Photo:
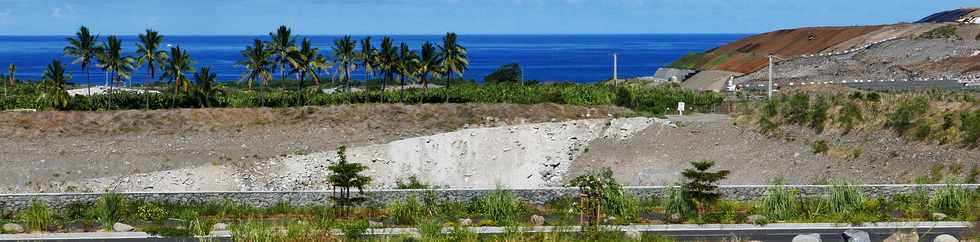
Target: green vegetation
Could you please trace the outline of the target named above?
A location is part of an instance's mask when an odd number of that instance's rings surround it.
[[[495,84],[500,83],[519,83],[523,81],[522,70],[518,63],[511,63],[502,65],[497,69],[493,72],[485,77],[484,80],[487,83]]]
[[[24,224],[25,228],[29,231],[48,231],[54,228],[57,224],[53,213],[49,207],[45,203],[34,200],[27,209],[20,214],[19,218]]]
[[[568,186],[579,187],[579,193],[583,195],[580,205],[583,216],[582,220],[590,225],[595,226],[601,225],[607,219],[603,214],[608,214],[616,219],[627,222],[635,220],[639,210],[638,201],[633,195],[625,192],[620,184],[614,179],[612,171],[608,168],[604,168],[575,178],[567,184]]]
[[[338,161],[328,166],[330,174],[328,179],[332,186],[340,189],[340,196],[331,197],[335,204],[340,207],[345,216],[350,216],[349,208],[366,201],[365,197],[354,196],[351,192],[351,188],[357,188],[360,193],[363,193],[363,189],[371,183],[371,178],[360,174],[368,168],[360,163],[347,162],[346,150],[346,146],[340,146],[337,150]]]
[[[780,182],[776,182],[773,186],[767,189],[762,199],[760,207],[761,212],[769,219],[780,221],[790,220],[798,217],[797,204],[797,200],[795,194],[788,189]]]
[[[684,69],[696,69],[700,64],[706,53],[698,52],[691,52],[669,64],[665,67],[673,68]]]
[[[973,93],[930,90],[924,91],[889,93],[846,91],[842,92],[828,91],[805,92],[801,91],[794,91],[777,96],[768,101],[746,102],[747,108],[741,113],[737,115],[738,123],[753,123],[760,133],[773,137],[783,137],[782,126],[807,127],[819,134],[828,131],[834,134],[845,135],[857,132],[864,134],[886,130],[890,130],[909,141],[942,144],[958,144],[967,149],[980,148],[980,102]],[[860,156],[863,150],[859,147],[850,148],[842,147],[829,147],[828,155],[850,159]],[[815,142],[810,144],[816,154],[823,149],[821,144]]]
[[[826,141],[824,140],[817,140],[810,144],[811,149],[814,154],[821,154],[825,153],[830,149]]]
[[[523,216],[527,214],[527,210],[524,205],[512,192],[499,188],[488,194],[475,199],[473,205],[473,211],[485,216],[499,225],[510,225],[517,224]]]
[[[958,39],[956,34],[957,26],[953,25],[945,25],[947,26],[938,27],[920,35],[919,38],[930,39],[946,39],[951,38]]]
[[[396,180],[396,184],[395,189],[429,189],[438,188],[438,186],[428,184],[419,180],[416,175],[413,175],[403,180],[401,179]]]
[[[111,231],[114,224],[123,220],[123,218],[127,216],[127,201],[121,194],[109,192],[102,195],[93,208],[93,213],[103,230]]]
[[[693,161],[691,163],[694,169],[685,169],[681,174],[687,181],[684,187],[686,189],[685,194],[697,210],[699,216],[702,216],[715,206],[716,202],[721,198],[721,194],[717,189],[717,184],[722,180],[726,178],[730,171],[726,170],[721,170],[713,172],[707,171],[714,166],[714,161],[709,160]]]

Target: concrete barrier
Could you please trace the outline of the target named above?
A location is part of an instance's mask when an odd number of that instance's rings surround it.
[[[268,207],[284,202],[296,205],[317,204],[329,203],[334,191],[301,191],[279,192],[249,191],[245,192],[232,191],[228,192],[143,192],[121,193],[126,199],[153,202],[191,203],[232,201],[262,207]],[[44,202],[52,207],[61,208],[74,203],[90,203],[96,201],[102,193],[40,193],[38,194],[0,194],[0,207],[4,211],[17,211],[25,208],[34,200]],[[402,199],[411,196],[422,197],[430,193],[441,199],[452,201],[467,201],[494,191],[494,189],[435,189],[433,190],[373,190],[365,191],[365,195],[373,202],[386,203]],[[881,185],[855,185],[870,197],[888,197],[912,192],[921,189],[931,193],[947,185],[943,184],[927,185],[891,184]],[[562,197],[578,197],[578,188],[540,188],[538,189],[508,189],[525,202],[540,204]],[[731,185],[718,188],[726,198],[737,200],[754,200],[762,197],[770,186],[766,185]],[[662,197],[665,186],[645,186],[643,187],[625,187],[626,191],[640,197]],[[788,185],[787,188],[798,190],[801,195],[810,196],[825,194],[831,186],[827,185]],[[959,186],[976,191],[980,184],[964,184]]]

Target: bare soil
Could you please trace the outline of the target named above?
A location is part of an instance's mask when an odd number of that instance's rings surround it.
[[[482,127],[591,118],[602,118],[630,113],[627,109],[616,107],[585,107],[549,104],[531,105],[485,104],[392,105],[388,104],[362,104],[324,107],[235,109],[193,109],[97,112],[46,112],[26,113],[0,112],[0,134],[0,186],[26,186],[35,191],[44,191],[60,181],[71,181],[186,168],[204,165],[232,165],[246,167],[255,162],[288,155],[309,153],[334,149],[339,145],[360,146],[382,144],[395,140],[441,133],[468,127]]]

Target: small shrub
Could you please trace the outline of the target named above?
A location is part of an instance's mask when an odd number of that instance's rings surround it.
[[[855,126],[856,123],[863,121],[863,117],[862,112],[859,106],[854,102],[847,102],[841,109],[837,117],[836,121],[840,127],[844,129],[845,134],[849,133]]]
[[[822,98],[818,98],[817,100],[810,110],[809,116],[809,120],[810,128],[814,129],[818,134],[822,133],[826,124],[827,116],[827,110],[829,107],[826,101]]]
[[[779,129],[778,125],[773,122],[768,118],[764,116],[760,116],[758,123],[757,121],[759,128],[759,132],[767,136],[772,137],[778,135],[779,131]]]
[[[976,110],[972,112],[965,112],[961,114],[961,122],[962,126],[961,128],[962,144],[967,147],[973,148],[980,147],[980,110]]]
[[[341,230],[346,238],[350,241],[356,241],[364,237],[364,235],[369,228],[370,225],[368,221],[362,219],[360,220],[355,220],[346,222],[341,225]]]
[[[927,112],[928,102],[924,98],[918,97],[910,100],[905,100],[901,101],[894,112],[887,115],[886,127],[892,128],[900,136],[904,135],[908,130],[912,128],[916,119]]]
[[[428,219],[418,223],[417,228],[423,240],[429,241],[436,240],[442,237],[442,224],[435,220],[431,219]]]
[[[55,226],[56,221],[53,213],[49,207],[43,202],[35,200],[31,202],[30,206],[26,210],[21,212],[19,218],[24,224],[27,230],[32,231],[39,231],[48,230]]]
[[[420,181],[414,174],[404,180],[400,179],[396,180],[396,189],[427,189],[436,188],[433,186]]]
[[[809,98],[807,95],[800,92],[797,92],[790,96],[786,106],[784,106],[783,115],[785,119],[788,123],[801,125],[805,123],[809,119],[807,119],[809,112]]]
[[[167,217],[167,211],[161,207],[151,203],[146,203],[137,207],[136,218],[142,221],[153,222],[157,222],[165,220]]]
[[[825,140],[817,140],[810,144],[811,149],[814,154],[820,154],[825,153],[829,150],[829,146]]]
[[[920,38],[929,39],[946,39],[951,38],[958,39],[956,32],[957,27],[954,25],[948,25],[939,27],[929,31],[920,35]]]

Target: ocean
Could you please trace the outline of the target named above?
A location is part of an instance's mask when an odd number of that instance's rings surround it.
[[[658,68],[690,52],[704,51],[747,36],[746,34],[636,34],[632,35],[460,35],[459,42],[468,49],[470,68],[463,76],[468,79],[480,80],[502,64],[517,63],[522,66],[526,80],[553,81],[594,82],[612,78],[613,52],[618,54],[619,78],[653,75]],[[62,50],[66,45],[68,36],[0,36],[0,73],[7,74],[7,64],[15,63],[17,79],[38,80],[46,65],[54,59],[60,59],[65,63],[71,63],[71,58],[62,56]],[[243,70],[234,63],[241,58],[240,52],[256,38],[267,40],[268,36],[165,36],[165,44],[178,45],[187,50],[198,66],[210,66],[221,81],[237,81]],[[91,82],[87,81],[83,71],[76,65],[70,65],[71,82],[78,84],[90,83],[99,84],[104,83],[105,73],[95,68],[91,69]],[[396,43],[404,42],[416,49],[425,41],[440,43],[441,35],[397,35],[392,36]],[[301,36],[310,38],[313,44],[325,55],[329,56],[332,43],[338,36]],[[123,51],[130,55],[136,50],[137,36],[119,36],[123,41]],[[139,83],[146,81],[145,67],[141,67],[133,75],[132,82]],[[372,36],[377,48],[382,36]],[[363,74],[358,69],[354,78],[363,78]],[[359,40],[365,36],[353,36]]]

